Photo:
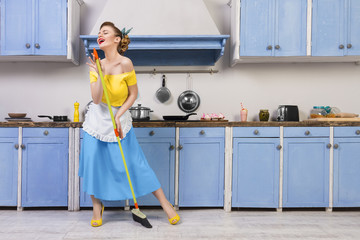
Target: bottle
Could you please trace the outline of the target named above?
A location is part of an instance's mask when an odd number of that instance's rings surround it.
[[[75,103],[74,104],[74,109],[75,107],[74,116],[74,122],[79,122],[79,103],[77,102]]]
[[[269,119],[269,113],[268,109],[261,109],[259,113],[259,120],[262,121],[268,121]]]

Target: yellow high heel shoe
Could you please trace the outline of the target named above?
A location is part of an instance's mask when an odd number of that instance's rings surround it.
[[[104,210],[104,206],[101,202],[101,208],[102,206],[101,213],[101,219],[99,220],[93,220],[92,218],[91,222],[91,226],[94,227],[98,227],[102,225],[102,217]]]
[[[170,224],[174,225],[178,223],[180,219],[180,217],[176,212],[176,216],[170,219],[168,219],[170,223]],[[173,205],[170,205],[173,207],[174,211],[175,209]]]

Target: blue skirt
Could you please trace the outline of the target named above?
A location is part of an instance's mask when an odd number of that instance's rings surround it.
[[[79,171],[79,176],[83,178],[83,191],[90,195],[94,195],[97,199],[113,201],[118,200],[133,199],[131,191],[118,144],[117,142],[104,142],[99,140],[85,132],[84,133],[80,154]],[[125,138],[121,140],[123,151],[136,198],[150,193],[160,188],[161,186],[155,174],[149,165],[143,152],[136,138],[133,128],[127,133]]]

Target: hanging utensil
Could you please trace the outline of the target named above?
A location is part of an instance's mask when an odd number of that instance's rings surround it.
[[[162,103],[163,103],[169,100],[171,95],[170,91],[165,85],[165,78],[166,78],[164,74],[162,77],[162,87],[157,90],[156,94],[156,98]]]
[[[193,112],[198,109],[198,108],[200,104],[200,98],[198,94],[192,90],[192,78],[190,74],[188,74],[187,81],[187,90],[180,94],[178,98],[178,107],[183,111],[187,113]]]

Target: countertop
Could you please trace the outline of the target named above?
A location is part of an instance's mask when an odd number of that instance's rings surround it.
[[[288,127],[318,127],[341,126],[360,126],[360,121],[328,121],[330,122],[316,121],[284,122],[277,122],[273,121],[265,122],[256,121],[248,122],[239,122],[235,121],[231,122],[225,121],[160,121],[152,121],[142,122],[134,121],[133,126],[138,128],[145,127],[277,127],[281,126]],[[70,127],[75,128],[82,127],[82,122],[0,122],[0,127]]]

